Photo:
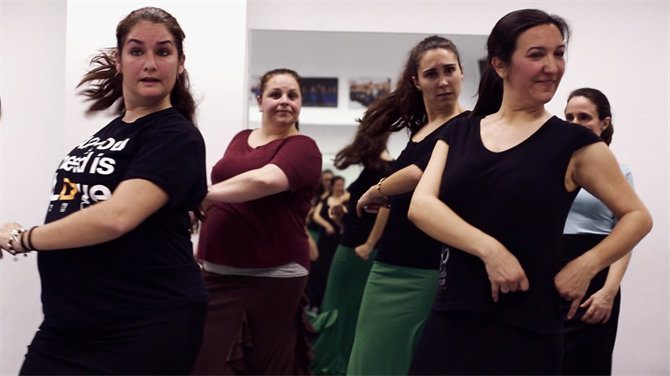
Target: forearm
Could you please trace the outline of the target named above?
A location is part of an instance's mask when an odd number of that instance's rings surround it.
[[[208,194],[206,200],[212,202],[220,202],[237,203],[249,201],[261,198],[288,190],[289,186],[288,178],[278,166],[270,164],[258,169],[248,171],[211,186]]]
[[[594,275],[606,267],[612,265],[624,257],[628,255],[627,259],[630,260],[630,252],[649,231],[651,228],[651,219],[645,208],[641,208],[630,212],[621,217],[611,233],[596,246],[581,256],[591,269],[591,273]],[[613,282],[619,283],[627,266],[628,262],[626,259],[624,270],[620,270],[620,276],[613,275]],[[615,266],[615,273],[619,267],[624,265]],[[608,274],[608,279],[612,270]]]
[[[167,193],[151,182],[141,179],[132,179],[121,182],[109,199],[73,213],[65,217],[34,229],[30,234],[30,239],[33,247],[38,250],[52,250],[83,247],[102,243],[116,239],[139,226],[144,220],[164,206],[169,200]]]
[[[313,216],[313,220],[322,227],[326,228],[327,227],[331,226],[330,223],[325,220],[320,214],[322,207],[323,203],[319,203],[315,209]]]
[[[416,165],[412,164],[394,173],[386,178],[379,186],[379,192],[381,195],[388,196],[396,195],[413,191],[416,187],[421,178],[423,171]],[[370,189],[377,189],[377,186],[374,186]]]
[[[617,261],[610,265],[606,280],[604,285],[602,289],[606,290],[614,294],[618,292],[621,282],[626,271],[632,255],[629,251],[627,254]]]
[[[441,242],[471,254],[482,259],[491,255],[490,253],[499,243],[497,240],[471,225],[464,220],[435,196],[418,194],[416,192],[412,199],[408,216],[411,221],[420,229],[428,235]]]
[[[377,244],[380,239],[382,235],[388,219],[390,212],[389,208],[380,208],[378,213],[373,227],[365,243],[369,245],[373,248]]]

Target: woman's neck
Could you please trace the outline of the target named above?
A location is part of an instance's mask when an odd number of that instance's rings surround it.
[[[123,116],[122,120],[127,123],[133,123],[138,119],[145,116],[150,114],[156,112],[172,107],[168,96],[166,98],[158,103],[150,104],[140,104],[138,105],[126,102],[124,102],[125,108],[125,112]]]
[[[457,101],[454,105],[444,109],[436,109],[426,108],[427,119],[427,123],[432,124],[436,123],[443,124],[452,118],[467,110]]]
[[[465,109],[458,101],[456,104],[443,111],[436,112],[426,108],[427,114],[427,123],[422,126],[422,128],[415,132],[411,139],[415,142],[419,142],[449,120],[465,111]]]
[[[273,141],[296,135],[300,134],[294,124],[288,127],[284,126],[276,126],[271,124],[263,123],[261,128],[254,129],[248,139],[248,144],[254,148],[267,144]]]
[[[500,109],[495,113],[489,116],[497,120],[499,120],[509,124],[521,124],[539,121],[543,122],[549,119],[552,115],[545,109],[544,104],[526,105],[503,97],[503,100]]]

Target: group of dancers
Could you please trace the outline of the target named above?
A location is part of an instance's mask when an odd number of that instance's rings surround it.
[[[20,374],[500,374],[609,374],[620,299],[619,286],[634,246],[651,230],[652,218],[633,190],[629,168],[618,164],[608,147],[613,131],[610,103],[599,90],[585,88],[570,93],[563,121],[543,108],[553,98],[564,72],[569,28],[561,18],[532,8],[508,13],[496,23],[487,41],[488,65],[482,76],[475,108],[468,112],[459,102],[463,71],[457,47],[445,37],[429,36],[412,49],[395,89],[367,108],[353,142],[336,155],[335,166],[363,165],[361,176],[345,190],[343,179],[332,176],[329,192],[313,195],[322,178],[322,157],[315,142],[298,131],[302,81],[297,72],[283,68],[267,72],[261,79],[257,98],[262,127],[237,133],[211,173],[211,185],[207,187],[204,140],[195,125],[195,104],[191,95],[183,50],[184,33],[174,17],[159,8],[148,7],[133,11],[117,25],[117,47],[101,51],[80,83],[95,112],[115,106],[120,116],[73,149],[58,166],[45,224],[27,229],[12,221],[0,227],[0,248],[14,255],[38,250],[44,320],[28,349]],[[406,129],[411,139],[394,162],[385,147],[390,133]],[[312,208],[311,219],[323,228],[316,241],[326,252],[314,253],[306,220]],[[201,222],[197,252],[194,258],[189,229]],[[305,306],[319,305],[319,314],[308,321]],[[326,268],[328,277],[311,278],[310,272]],[[305,299],[305,289],[321,301]]]

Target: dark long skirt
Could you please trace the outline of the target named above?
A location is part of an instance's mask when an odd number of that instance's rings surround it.
[[[586,323],[580,320],[587,309],[580,308],[572,319],[568,320],[567,316],[570,306],[570,302],[563,302],[563,332],[564,350],[563,375],[611,375],[612,355],[616,338],[620,308],[621,292],[619,291],[615,298],[610,318],[606,324],[599,323],[593,324]],[[592,248],[604,239],[605,235],[565,235],[563,242],[564,265]],[[605,268],[593,278],[582,302],[602,288],[606,280],[609,268]]]
[[[210,295],[209,308],[202,347],[192,374],[201,375],[238,375],[242,374],[261,375],[302,375],[311,374],[309,367],[312,358],[310,342],[315,334],[302,310],[303,296],[307,276],[294,278],[277,278],[223,275],[203,271],[203,276]]]
[[[538,333],[507,324],[480,313],[465,311],[437,311],[433,310],[429,316],[421,338],[415,352],[409,374],[414,375],[557,375],[561,372],[562,350],[561,333],[549,334]]]
[[[201,343],[207,306],[206,302],[196,303],[138,317],[132,317],[103,325],[68,327],[61,326],[57,327],[43,322],[28,349],[24,363],[20,371],[20,375],[80,375],[103,374],[167,375],[188,374],[194,363]]]

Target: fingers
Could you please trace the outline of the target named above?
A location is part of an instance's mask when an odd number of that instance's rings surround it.
[[[608,322],[611,316],[611,311],[608,311],[605,315],[605,316],[602,321],[602,324],[604,324]]]
[[[519,275],[515,278],[511,278],[503,282],[495,281],[491,278],[492,297],[495,302],[497,302],[500,296],[499,293],[506,294],[513,292],[522,291],[527,291],[529,288],[529,282],[525,274],[522,270]]]
[[[576,313],[580,303],[580,299],[575,299],[571,301],[571,306],[567,315],[567,319],[571,319],[575,314]]]

